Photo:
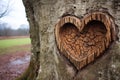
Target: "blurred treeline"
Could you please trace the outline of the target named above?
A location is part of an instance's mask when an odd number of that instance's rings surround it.
[[[9,24],[5,23],[4,24],[0,24],[0,36],[25,36],[29,35],[29,26],[25,24],[19,25],[21,26],[17,29],[12,29]]]

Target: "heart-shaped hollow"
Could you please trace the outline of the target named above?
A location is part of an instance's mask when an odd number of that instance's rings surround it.
[[[86,15],[83,19],[80,20],[79,18],[72,16],[67,16],[62,18],[58,23],[55,28],[55,32],[56,40],[58,47],[61,53],[62,54],[70,60],[74,65],[77,69],[80,69],[89,63],[95,60],[95,58],[100,56],[109,46],[112,40],[114,40],[115,32],[115,28],[113,20],[112,21],[111,17],[104,13],[98,12],[94,12],[94,13]]]

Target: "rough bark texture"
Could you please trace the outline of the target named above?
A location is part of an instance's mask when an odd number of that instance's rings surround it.
[[[28,70],[18,79],[21,80],[119,80],[120,78],[120,44],[119,42],[120,32],[117,33],[118,39],[112,43],[110,47],[105,51],[103,55],[93,62],[85,67],[79,70],[76,69],[71,62],[62,55],[59,54],[59,51],[56,44],[54,31],[56,23],[59,21],[62,16],[67,15],[74,15],[80,18],[81,18],[86,14],[93,11],[97,11],[97,10],[106,12],[106,11],[113,16],[113,19],[115,22],[117,30],[119,30],[120,28],[120,1],[118,0],[23,0],[26,9],[27,15],[30,25],[30,34],[32,46],[32,50],[31,61]]]

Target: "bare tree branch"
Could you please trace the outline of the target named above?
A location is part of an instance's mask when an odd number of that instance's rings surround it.
[[[4,16],[7,12],[9,8],[9,6],[10,0],[9,0],[7,4],[7,6],[5,10],[0,16],[0,18]]]

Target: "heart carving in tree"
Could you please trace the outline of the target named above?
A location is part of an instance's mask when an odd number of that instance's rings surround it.
[[[114,21],[113,21],[111,16],[106,13],[100,12],[93,12],[89,14],[87,14],[81,19],[78,18],[74,16],[66,16],[60,19],[60,21],[56,24],[55,29],[55,34],[57,45],[59,49],[61,54],[62,54],[70,60],[78,70],[85,66],[86,65],[93,61],[103,53],[109,47],[111,43],[115,38],[115,28]]]

